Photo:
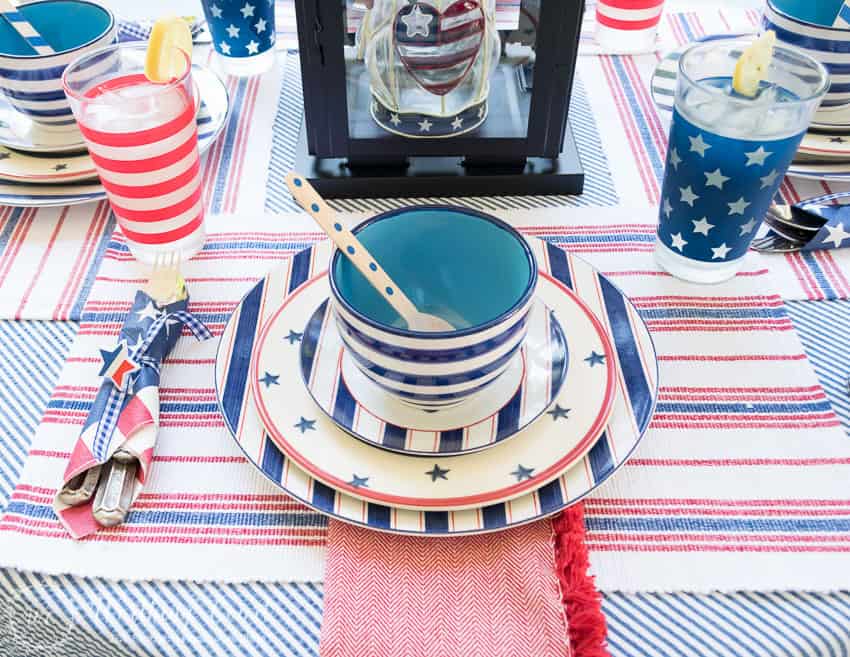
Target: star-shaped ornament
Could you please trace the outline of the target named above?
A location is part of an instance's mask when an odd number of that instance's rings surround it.
[[[706,186],[713,186],[718,189],[722,190],[724,183],[731,178],[724,176],[718,167],[714,172],[704,172],[706,179]]]
[[[673,209],[672,205],[670,203],[669,198],[665,198],[662,207],[662,211],[665,215],[668,220]]]
[[[288,341],[290,345],[294,344],[301,341],[303,336],[303,333],[296,332],[292,330],[290,330],[288,335],[283,338]]]
[[[431,477],[431,481],[435,482],[439,479],[447,480],[447,474],[451,471],[448,469],[444,469],[440,468],[438,464],[434,464],[434,467],[430,471],[426,471],[425,474]]]
[[[247,2],[240,10],[244,18],[254,17],[255,6],[251,5]]]
[[[302,434],[309,430],[315,430],[315,426],[316,420],[309,420],[301,416],[299,421],[293,426],[299,429]]]
[[[270,372],[266,371],[263,377],[259,379],[259,382],[263,384],[268,388],[272,385],[280,385],[279,382],[280,375],[272,375]]]
[[[828,242],[832,242],[836,248],[841,247],[844,240],[850,238],[850,233],[845,231],[843,223],[839,223],[835,226],[827,225],[824,226],[829,233],[828,237],[823,240],[823,244],[827,244]]]
[[[395,126],[397,126],[401,123],[401,119],[397,113],[392,113],[390,118],[390,122]]]
[[[53,167],[54,171],[58,171],[65,170],[68,168],[68,164],[61,163],[63,164],[57,164]]]
[[[534,469],[535,468],[527,468],[520,464],[518,464],[517,469],[511,472],[510,474],[516,477],[517,481],[522,481],[526,479],[531,479]]]
[[[693,207],[695,201],[700,197],[693,192],[691,186],[688,186],[684,188],[680,188],[681,197],[681,201],[688,204],[691,207]]]
[[[236,26],[231,23],[226,29],[227,32],[230,38],[239,38],[240,28]]]
[[[401,18],[407,29],[406,35],[409,39],[420,34],[424,37],[429,37],[430,33],[430,24],[434,18],[432,15],[423,13],[419,5],[416,4],[413,10]]]
[[[725,259],[729,251],[731,251],[731,248],[726,246],[725,242],[719,246],[715,248],[711,248],[712,254],[712,260],[717,259]]]
[[[100,352],[103,363],[98,375],[109,379],[120,390],[124,390],[129,383],[131,375],[140,370],[140,364],[130,358],[127,343],[122,340],[114,350],[107,350],[101,349]]]
[[[568,419],[568,414],[571,409],[565,408],[560,407],[560,405],[556,403],[555,407],[546,413],[552,416],[553,421],[563,418],[564,419]]]
[[[833,143],[844,143],[845,139],[839,136],[837,137],[830,138],[830,142]]]
[[[705,157],[705,151],[711,148],[711,145],[707,144],[704,140],[702,134],[698,134],[697,137],[688,137],[690,144],[690,152],[694,152],[698,153],[701,157]]]
[[[674,170],[678,170],[678,166],[682,160],[678,153],[676,147],[670,149],[670,157],[669,155],[671,165],[673,166]]]
[[[352,486],[356,488],[363,487],[368,487],[368,481],[369,477],[361,477],[354,473],[351,480],[347,483]]]
[[[258,34],[264,32],[267,28],[267,20],[260,18],[254,26],[255,29]]]
[[[160,315],[160,311],[156,308],[152,301],[148,301],[145,307],[141,310],[134,312],[140,320],[149,319],[153,321],[157,319]]]
[[[735,215],[733,214],[743,215],[746,208],[752,203],[746,202],[744,198],[740,197],[736,202],[732,203],[726,203],[729,207],[729,215]]]
[[[247,45],[246,43],[246,48],[249,54],[258,54],[259,43],[253,40],[251,40]]]
[[[216,5],[214,4],[210,6],[210,12],[214,18],[221,18],[222,16],[222,9]]]
[[[451,123],[453,130],[457,130],[461,128],[464,119],[460,116],[456,116],[454,120]]]
[[[689,243],[683,239],[681,232],[675,234],[671,234],[671,247],[677,249],[681,252],[683,252],[683,248]]]
[[[427,118],[422,121],[418,123],[420,132],[430,132],[430,130],[433,125]]]
[[[594,351],[592,351],[590,355],[583,360],[586,362],[592,367],[598,364],[603,364],[606,358],[605,354],[600,354]]]
[[[484,105],[480,105],[477,115],[479,119],[483,117],[486,111],[486,109]]]
[[[219,45],[221,52],[225,55],[229,55],[231,54],[231,50],[230,46],[226,41],[222,41]]]
[[[767,157],[773,154],[765,150],[763,146],[759,146],[759,148],[751,152],[745,152],[745,156],[747,157],[747,162],[746,166],[756,165],[763,166]]]
[[[694,226],[693,233],[700,233],[706,236],[708,236],[709,231],[715,226],[707,221],[707,217],[704,217],[698,221],[696,220],[691,220]]]
[[[740,236],[742,236],[751,233],[754,229],[756,225],[756,219],[752,218],[740,227]]]
[[[768,188],[774,184],[779,174],[774,168],[768,175],[760,178],[761,184],[761,189]]]

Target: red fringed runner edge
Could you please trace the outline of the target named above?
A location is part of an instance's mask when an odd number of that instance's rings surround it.
[[[601,607],[601,594],[597,591],[592,576],[588,575],[589,561],[585,540],[584,509],[583,504],[579,503],[567,509],[552,521],[555,541],[555,562],[568,624],[568,630],[572,657],[611,657],[606,645],[607,626]]]

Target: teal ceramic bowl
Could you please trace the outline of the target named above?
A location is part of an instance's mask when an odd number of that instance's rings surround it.
[[[338,250],[332,259],[330,280],[334,303],[334,315],[345,346],[362,372],[383,389],[410,403],[430,408],[455,404],[492,383],[504,371],[518,351],[525,336],[537,278],[537,264],[527,242],[516,230],[495,217],[465,208],[446,206],[420,206],[383,213],[359,225],[353,231],[420,311],[444,318],[456,329],[444,332],[409,331],[402,319]]]
[[[117,41],[117,27],[113,14],[103,6],[84,0],[46,0],[21,6],[17,8],[56,52],[50,55],[38,55],[5,20],[0,20],[0,88],[14,108],[40,125],[60,129],[73,128],[75,122],[63,90],[61,78],[66,66],[79,56]],[[80,72],[81,77],[92,77],[109,69],[114,63],[114,59],[104,56],[93,61],[88,69]]]

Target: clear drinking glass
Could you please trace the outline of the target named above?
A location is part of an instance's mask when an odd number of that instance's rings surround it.
[[[799,50],[777,45],[766,78],[754,100],[731,92],[731,79],[738,57],[753,38],[710,41],[690,47],[680,58],[678,83],[663,184],[655,253],[658,263],[671,274],[692,282],[716,283],[734,276],[742,266],[743,258],[775,194],[828,85],[828,75],[822,64]]]
[[[175,253],[182,259],[187,259],[202,247],[205,239],[204,204],[197,139],[196,113],[199,101],[191,76],[191,64],[187,55],[185,72],[182,76],[167,83],[151,83],[144,75],[146,44],[108,46],[70,62],[63,75],[63,86],[119,225],[134,256],[142,262],[152,263],[160,253]]]

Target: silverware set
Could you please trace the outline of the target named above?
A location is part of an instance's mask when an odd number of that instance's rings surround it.
[[[850,192],[840,192],[804,200],[795,204],[772,203],[764,218],[764,223],[769,229],[767,234],[753,240],[750,247],[757,251],[783,253],[799,251],[812,240],[828,221],[824,215],[827,209],[834,212],[838,207],[834,204],[840,199],[850,197]],[[842,208],[839,212],[845,212]]]

